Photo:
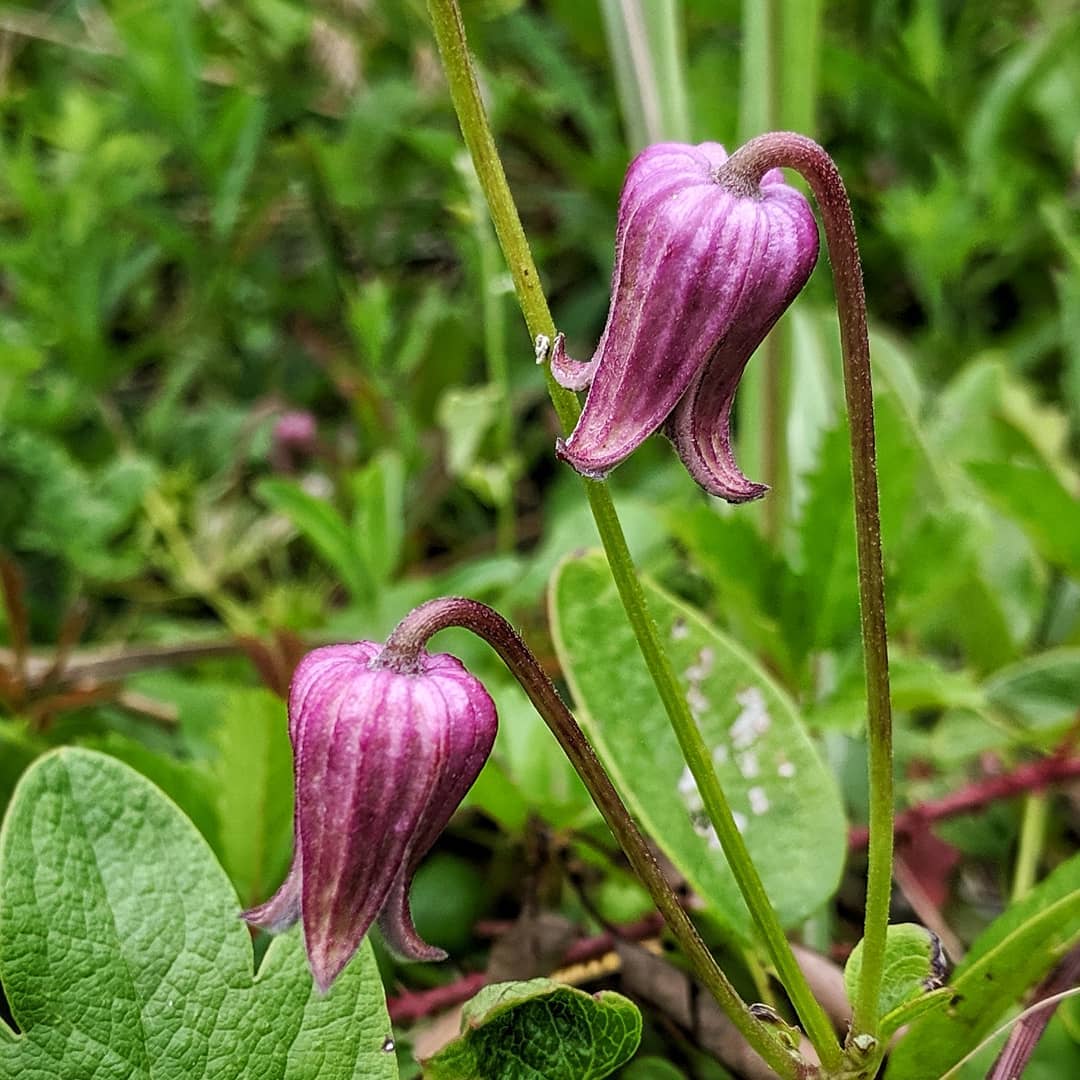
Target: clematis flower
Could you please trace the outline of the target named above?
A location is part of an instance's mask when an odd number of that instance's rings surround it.
[[[421,940],[412,922],[408,897],[413,875],[473,783],[490,753],[498,725],[494,704],[481,683],[454,657],[424,652],[409,666],[387,661],[379,644],[366,641],[317,649],[303,658],[294,675],[289,694],[289,731],[294,753],[295,799],[293,863],[284,884],[267,902],[242,914],[248,923],[276,932],[301,920],[310,968],[320,989],[326,991],[354,953],[376,918],[388,946],[405,959],[441,960],[446,954]]]
[[[730,444],[730,411],[739,379],[752,353],[809,278],[818,254],[818,229],[807,200],[772,169],[752,193],[726,179],[721,168],[727,157],[722,145],[662,143],[647,148],[630,164],[620,196],[611,301],[607,322],[593,359],[585,365],[566,356],[561,334],[552,349],[551,370],[558,383],[574,390],[590,387],[584,410],[572,434],[557,446],[557,455],[587,477],[602,478],[662,425],[694,479],[710,493],[736,503],[760,497],[767,488],[746,478],[735,463]]]

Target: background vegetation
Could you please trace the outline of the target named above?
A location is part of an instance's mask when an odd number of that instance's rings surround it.
[[[463,592],[498,606],[545,651],[547,580],[561,557],[595,542],[576,478],[553,460],[554,420],[462,147],[420,1],[119,0],[0,7],[0,531],[5,599],[0,625],[0,809],[25,765],[49,746],[77,741],[131,762],[174,797],[207,836],[247,904],[275,887],[290,853],[291,775],[280,693],[302,648],[334,639],[381,638],[415,601]],[[1080,15],[1068,0],[787,2],[779,24],[724,0],[654,6],[652,79],[619,36],[618,4],[476,0],[464,6],[500,148],[557,317],[577,356],[589,354],[605,319],[617,194],[628,159],[645,140],[663,136],[736,143],[766,126],[798,126],[834,153],[855,203],[872,313],[901,800],[918,805],[1029,761],[1068,763],[1080,699],[1080,111]],[[762,358],[738,412],[741,461],[775,488],[765,503],[731,512],[702,498],[658,439],[614,476],[616,497],[642,568],[749,649],[786,689],[839,781],[852,824],[864,815],[861,674],[848,465],[830,284],[823,264],[770,349],[784,376],[770,384]],[[452,966],[383,970],[390,989],[447,981],[488,962],[484,924],[553,911],[586,925],[630,922],[647,909],[567,764],[498,664],[474,643],[445,636],[499,700],[502,727],[494,758],[415,889],[420,930],[452,951]],[[916,831],[901,852],[897,914],[930,924],[955,951],[1076,847],[1075,795],[1055,787]],[[836,897],[802,927],[806,943],[840,958],[857,938],[862,865],[854,852]],[[657,1010],[644,1045],[693,1076],[716,1076]],[[1080,1014],[1063,1009],[1045,1039],[1046,1069],[1080,1068]]]

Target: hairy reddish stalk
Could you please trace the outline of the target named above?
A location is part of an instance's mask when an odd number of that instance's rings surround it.
[[[937,821],[977,811],[994,802],[1042,789],[1065,780],[1080,777],[1080,758],[1057,754],[1018,767],[1010,772],[976,781],[940,799],[927,801],[911,807],[895,817],[894,834],[898,837],[911,834]],[[856,851],[864,849],[868,841],[868,829],[862,826],[849,830],[849,850]]]

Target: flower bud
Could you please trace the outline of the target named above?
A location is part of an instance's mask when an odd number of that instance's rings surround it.
[[[592,361],[583,365],[566,357],[561,337],[556,340],[551,359],[552,374],[560,384],[576,390],[591,386],[585,407],[572,434],[557,446],[557,455],[587,477],[602,478],[662,425],[694,479],[710,493],[736,503],[759,497],[767,488],[745,478],[733,459],[729,434],[730,411],[737,385],[750,356],[808,279],[818,256],[818,229],[808,202],[774,170],[766,174],[756,191],[725,179],[721,167],[728,156],[720,145],[663,143],[646,148],[629,166],[620,197],[611,301],[606,326]]]
[[[302,659],[293,677],[289,698],[289,730],[294,753],[295,794],[293,864],[283,885],[269,901],[243,914],[248,923],[276,932],[302,920],[309,963],[317,985],[325,992],[348,961],[377,917],[387,946],[407,959],[442,960],[446,953],[421,941],[413,925],[407,898],[413,875],[478,775],[491,750],[498,724],[494,704],[484,688],[455,657],[420,652],[414,662],[386,661],[383,647],[372,641],[319,648]]]

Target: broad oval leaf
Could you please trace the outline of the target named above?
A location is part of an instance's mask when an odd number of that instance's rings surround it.
[[[147,780],[113,757],[70,747],[41,756],[21,778],[0,833],[0,974],[19,1036],[0,1021],[0,1077],[29,1080],[148,1080],[152,1077],[224,1077],[259,1080],[397,1080],[395,1056],[383,1049],[390,1029],[380,980],[369,946],[365,945],[327,995],[314,991],[297,931],[273,940],[256,976],[249,933],[238,917],[240,905],[222,869],[193,825]]]
[[[940,987],[944,979],[947,964],[939,938],[920,924],[903,923],[888,926],[878,1013],[885,1015]],[[844,969],[844,981],[849,1000],[855,1001],[861,972],[864,942],[861,938],[850,955]]]
[[[641,1039],[642,1021],[637,1007],[620,994],[604,990],[594,996],[543,977],[527,981],[496,984],[483,988],[462,1010],[462,1035],[423,1063],[425,1080],[603,1080],[633,1056]]]
[[[645,582],[647,601],[683,686],[741,831],[771,899],[786,927],[806,917],[833,894],[841,874],[846,844],[845,820],[837,787],[802,726],[793,702],[741,647],[711,626],[701,615],[649,582]],[[632,811],[718,917],[739,934],[750,935],[750,917],[719,846],[626,618],[604,559],[596,553],[565,561],[557,569],[550,588],[551,623],[558,655],[578,707],[579,719]]]

